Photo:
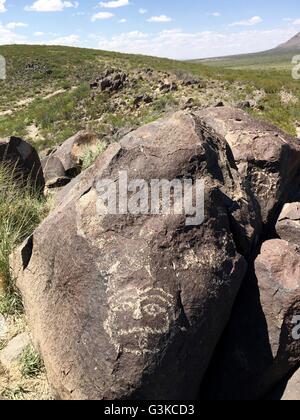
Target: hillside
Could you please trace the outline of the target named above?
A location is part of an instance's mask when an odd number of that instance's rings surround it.
[[[256,70],[266,69],[287,70],[291,69],[291,64],[293,56],[299,54],[300,44],[300,32],[286,42],[271,50],[249,54],[245,54],[223,57],[218,57],[209,59],[195,60],[193,62],[201,63],[207,65],[233,69],[242,69],[246,68]]]
[[[280,45],[277,49],[278,50],[284,50],[282,49],[289,50],[300,50],[300,32],[286,42]]]
[[[189,107],[204,107],[222,102],[228,105],[235,105],[248,100],[251,104],[250,111],[277,124],[286,131],[296,134],[296,124],[300,119],[300,112],[294,98],[299,98],[299,83],[293,82],[287,69],[274,70],[271,76],[269,71],[259,72],[250,69],[235,70],[219,67],[220,61],[217,68],[193,62],[183,62],[152,57],[123,54],[94,50],[49,46],[27,46],[0,46],[0,54],[7,59],[7,81],[0,81],[1,92],[0,105],[0,139],[12,135],[24,136],[35,143],[37,147],[43,149],[61,142],[81,129],[90,128],[100,133],[110,142],[118,130],[137,127],[144,123],[155,120],[166,112]],[[123,89],[113,93],[94,91],[90,88],[90,83],[101,77],[109,69],[121,69],[128,77]],[[148,101],[140,98],[144,95],[149,96]],[[282,91],[285,103],[282,109]],[[197,83],[190,83],[194,78]]]

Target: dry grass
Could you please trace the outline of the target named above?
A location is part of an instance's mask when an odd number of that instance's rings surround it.
[[[0,167],[0,313],[5,314],[10,314],[20,312],[21,308],[20,300],[17,292],[15,288],[14,280],[10,274],[9,257],[12,252],[25,238],[29,236],[44,217],[46,213],[46,201],[39,195],[28,185],[20,187],[16,182],[14,177],[15,173],[13,168],[1,164]]]

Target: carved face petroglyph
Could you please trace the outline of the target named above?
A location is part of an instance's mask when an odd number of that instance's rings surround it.
[[[169,333],[171,325],[174,320],[174,301],[173,296],[158,288],[147,288],[142,290],[135,288],[127,288],[121,292],[114,294],[109,300],[109,312],[107,320],[104,323],[104,327],[111,340],[117,350],[136,355],[153,354],[159,352],[159,342],[162,337]]]

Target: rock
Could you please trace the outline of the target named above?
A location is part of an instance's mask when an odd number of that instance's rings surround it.
[[[127,80],[127,75],[123,72],[119,70],[112,69],[108,69],[104,74],[104,75],[98,78],[94,82],[90,83],[90,88],[94,90],[96,89],[100,89],[100,91],[107,91],[111,93],[117,92],[123,88]]]
[[[277,386],[266,398],[267,401],[300,401],[300,370],[298,369],[282,381]]]
[[[182,102],[181,107],[182,110],[189,109],[193,108],[195,106],[195,102],[194,98],[184,98]]]
[[[187,113],[179,112],[168,118],[143,127],[129,134],[118,144],[111,145],[90,169],[71,182],[62,192],[60,204],[38,228],[30,239],[13,255],[12,268],[22,295],[35,342],[42,354],[49,380],[57,397],[64,399],[195,399],[214,349],[228,321],[235,298],[246,269],[246,262],[236,249],[250,248],[255,234],[252,224],[251,202],[247,194],[241,187],[241,180],[227,144],[213,133],[203,128],[196,117]],[[103,178],[119,183],[119,170],[128,171],[128,180],[176,179],[199,178],[205,180],[205,221],[199,226],[186,226],[186,217],[182,215],[104,215],[98,211],[103,204],[97,186]]]
[[[246,109],[250,109],[252,106],[251,102],[247,100],[246,101],[242,101],[238,102],[236,106],[238,107],[236,108],[239,108],[243,110]]]
[[[53,180],[58,178],[61,177],[65,177],[66,170],[65,169],[60,159],[54,155],[50,155],[50,156],[44,158],[41,162],[43,170],[45,180],[46,184],[51,184]]]
[[[72,178],[76,176],[81,172],[82,168],[83,158],[87,150],[96,150],[98,142],[98,137],[93,133],[89,131],[81,131],[67,140],[50,155],[51,160],[44,161],[44,165],[49,162],[49,166],[50,174],[51,176],[51,169],[54,168],[55,178],[64,176]],[[61,166],[58,161],[60,161],[64,169],[65,173],[63,175]]]
[[[228,107],[222,108],[210,108],[200,111],[198,115],[207,126],[213,128],[217,133],[225,138],[231,147],[240,172],[244,179],[251,187],[261,213],[263,223],[267,225],[269,229],[273,229],[283,206],[294,193],[300,189],[300,141],[286,134],[276,127],[256,119],[241,110]]]
[[[34,188],[40,191],[43,191],[45,184],[40,160],[37,152],[30,144],[20,138],[15,137],[11,137],[8,141],[0,142],[0,162],[3,162],[11,167],[14,174],[15,178],[23,183],[30,184]]]
[[[126,126],[117,130],[112,136],[114,141],[119,141],[125,136],[136,129],[137,127]]]
[[[300,401],[300,369],[296,371],[296,372],[288,382],[285,389],[281,399],[283,401]]]
[[[174,82],[168,80],[164,80],[166,81],[160,83],[159,88],[160,91],[164,93],[168,93],[170,92],[177,91],[178,89],[178,85]]]
[[[260,254],[255,261],[255,276],[252,270],[244,281],[242,288],[232,314],[231,320],[221,341],[203,387],[207,399],[216,400],[256,400],[262,398],[266,395],[300,363],[300,352],[299,327],[297,327],[297,319],[300,315],[300,250],[297,246],[281,240],[271,240],[264,243]]]
[[[0,362],[5,369],[9,371],[13,364],[17,363],[25,349],[30,345],[31,341],[29,335],[26,333],[22,333],[17,336],[10,341],[7,345],[0,353]]]
[[[300,248],[300,203],[299,202],[295,203],[290,203],[285,205],[276,225],[276,230],[280,238],[289,242],[298,245]]]
[[[45,191],[45,195],[47,195],[53,191],[51,190],[56,190],[53,192],[57,193],[59,191],[55,191],[64,187],[70,183],[71,182],[71,178],[62,176],[62,177],[53,178],[52,180],[48,182]]]
[[[135,107],[139,107],[141,103],[149,104],[153,102],[153,99],[150,95],[146,94],[141,94],[143,95],[138,95],[135,99],[133,104],[134,104]]]
[[[0,315],[0,340],[4,339],[7,333],[7,328],[6,321],[3,315],[1,313]]]

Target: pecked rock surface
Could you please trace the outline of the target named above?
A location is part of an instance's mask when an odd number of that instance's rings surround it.
[[[14,256],[12,264],[24,302],[35,342],[42,354],[50,382],[57,396],[63,399],[195,399],[215,347],[229,319],[231,309],[247,267],[245,259],[238,251],[248,254],[256,234],[256,218],[250,198],[244,189],[230,150],[224,139],[203,128],[197,117],[182,111],[164,120],[160,120],[129,134],[118,144],[112,145],[89,170],[83,173],[66,187],[57,207]],[[108,215],[98,211],[104,206],[97,186],[101,179],[110,179],[112,184],[118,184],[121,171],[127,171],[129,181],[135,179],[201,179],[205,181],[205,218],[201,225],[187,226],[185,215]]]
[[[263,397],[300,364],[300,351],[299,326],[297,327],[297,317],[299,325],[300,306],[300,248],[283,240],[274,239],[264,243],[260,253],[255,262],[255,270],[250,269],[243,286],[229,324],[214,359],[205,387],[206,397],[213,400],[255,400]]]
[[[250,186],[256,199],[263,222],[273,229],[282,208],[290,196],[300,189],[300,140],[288,135],[273,125],[266,123],[252,117],[240,109],[225,107],[220,108],[207,108],[198,113],[203,123],[212,128],[220,135],[225,137],[233,152],[236,163],[242,176]]]

